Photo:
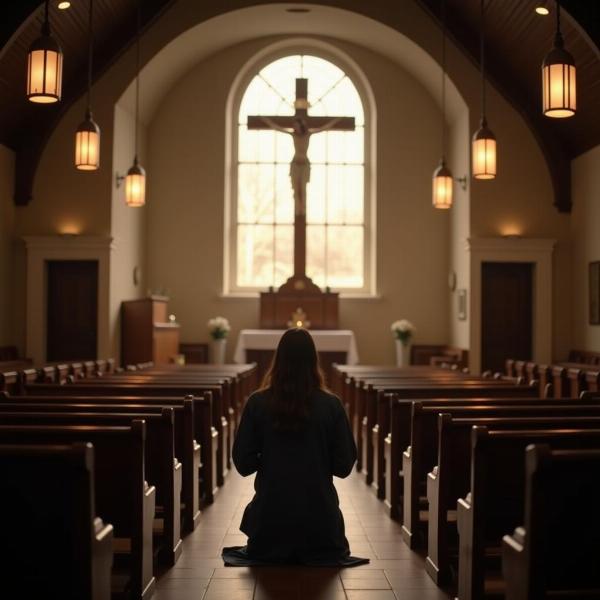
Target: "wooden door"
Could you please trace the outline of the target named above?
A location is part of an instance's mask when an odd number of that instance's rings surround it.
[[[52,362],[56,361],[97,359],[98,297],[98,261],[47,261],[47,361]]]
[[[508,263],[488,262],[482,264],[482,370],[504,371],[505,359],[531,360],[532,354],[533,305],[532,293],[533,263]]]

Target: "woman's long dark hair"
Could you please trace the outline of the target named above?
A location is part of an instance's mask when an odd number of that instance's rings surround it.
[[[286,331],[280,340],[270,368],[263,381],[263,389],[268,392],[275,428],[282,430],[298,430],[303,428],[309,415],[310,402],[316,391],[325,389],[323,376],[319,364],[318,357],[312,336],[304,329],[298,328]]]

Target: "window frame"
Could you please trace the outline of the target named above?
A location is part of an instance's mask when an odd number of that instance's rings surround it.
[[[248,61],[232,85],[226,108],[225,203],[224,226],[223,297],[244,297],[255,298],[259,292],[267,290],[263,287],[237,286],[237,217],[239,156],[238,152],[239,132],[238,126],[240,106],[244,95],[251,81],[265,67],[278,59],[297,54],[311,55],[327,60],[342,70],[355,86],[363,107],[364,117],[364,162],[363,166],[364,238],[363,253],[364,279],[363,288],[331,288],[343,298],[377,298],[375,230],[376,226],[375,147],[375,107],[373,93],[362,71],[352,60],[337,48],[319,40],[299,38],[270,45]]]

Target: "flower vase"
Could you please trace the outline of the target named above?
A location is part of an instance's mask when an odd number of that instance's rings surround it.
[[[410,362],[410,353],[411,347],[410,343],[404,344],[400,339],[396,339],[396,363],[398,367],[405,367],[409,366]]]
[[[210,353],[211,363],[216,364],[224,364],[225,362],[226,342],[226,338],[222,338],[218,339],[213,339],[211,342]]]

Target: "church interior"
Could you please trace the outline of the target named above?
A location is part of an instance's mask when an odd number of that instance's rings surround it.
[[[0,553],[0,572],[10,590],[25,597],[158,600],[329,599],[368,600],[600,598],[600,519],[591,509],[600,499],[600,359],[600,239],[593,223],[600,222],[600,133],[600,4],[584,0],[301,0],[292,3],[273,0],[21,0],[5,6],[0,32],[0,423],[1,500],[9,544]],[[246,541],[238,528],[244,505],[252,496],[252,480],[237,474],[231,452],[246,400],[260,386],[284,330],[299,327],[312,333],[329,389],[342,401],[358,450],[358,464],[349,479],[335,479],[352,553],[370,558],[370,564],[352,569],[291,567],[225,568],[220,548]]]

